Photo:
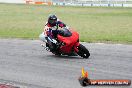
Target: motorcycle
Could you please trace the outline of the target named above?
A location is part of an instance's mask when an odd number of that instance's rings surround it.
[[[78,55],[84,58],[89,58],[90,54],[87,48],[81,44],[80,45],[79,39],[79,35],[76,31],[70,30],[72,29],[62,28],[64,29],[60,29],[59,33],[57,35],[57,43],[53,43],[55,42],[49,38],[46,40],[50,40],[46,43],[46,47],[48,47],[48,50],[54,54],[57,55],[63,55],[74,56],[78,56]],[[54,48],[56,48],[55,50],[51,50]]]

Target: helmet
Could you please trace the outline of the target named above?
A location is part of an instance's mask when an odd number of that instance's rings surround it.
[[[56,25],[57,19],[56,15],[49,15],[48,19],[48,23],[51,25]]]

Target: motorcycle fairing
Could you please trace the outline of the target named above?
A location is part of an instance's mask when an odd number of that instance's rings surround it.
[[[60,52],[61,51],[65,53],[71,53],[72,49],[75,50],[76,53],[78,51],[76,47],[79,46],[79,40],[78,42],[79,38],[79,34],[77,32],[71,31],[72,35],[69,37],[64,37],[60,35],[57,35],[58,40],[64,44],[64,46],[63,44],[60,48]]]

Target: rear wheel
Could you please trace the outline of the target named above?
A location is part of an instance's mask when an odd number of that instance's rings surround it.
[[[81,44],[78,46],[78,50],[79,50],[77,54],[82,57],[84,58],[88,58],[90,55],[89,51],[86,49],[86,47]]]

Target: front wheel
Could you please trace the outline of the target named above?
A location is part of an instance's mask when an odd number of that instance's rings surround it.
[[[81,44],[78,46],[78,50],[79,50],[77,54],[82,57],[84,58],[88,58],[90,55],[89,51],[86,49],[86,47]]]

